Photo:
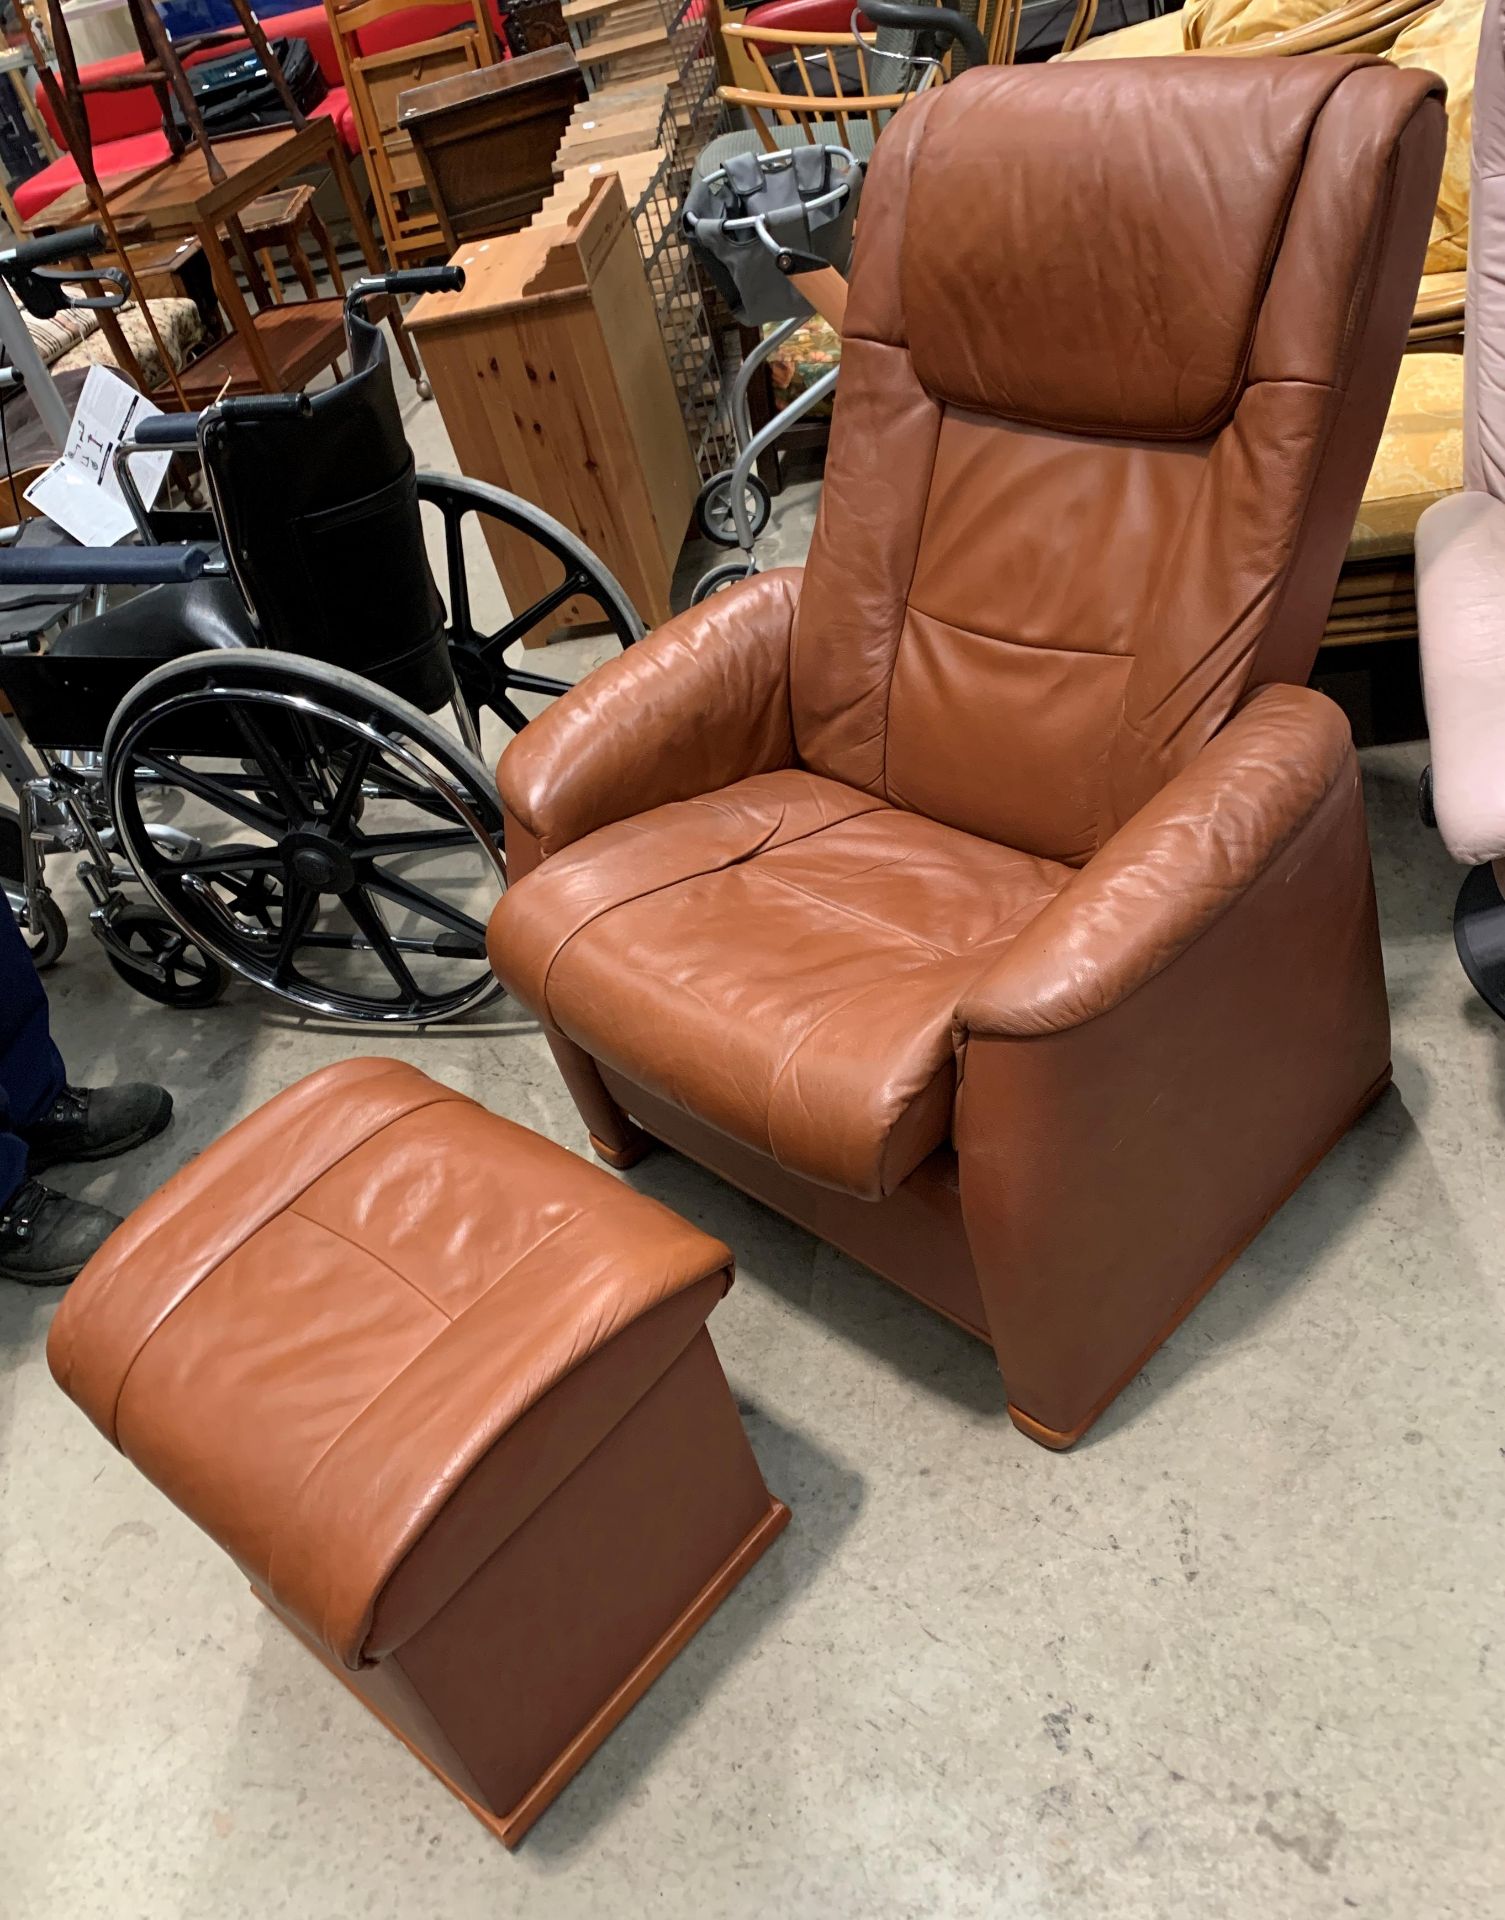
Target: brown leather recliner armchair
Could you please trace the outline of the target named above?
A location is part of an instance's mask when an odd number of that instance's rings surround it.
[[[911,105],[883,135],[865,194],[824,496],[808,564],[725,591],[602,668],[519,736],[499,769],[514,878],[490,929],[497,972],[540,1017],[599,1152],[628,1165],[647,1130],[833,1242],[996,1347],[1015,1424],[1053,1447],[1074,1441],[1388,1080],[1388,1022],[1357,763],[1340,711],[1305,686],[1401,352],[1440,172],[1445,112],[1431,77],[1351,58],[984,70]]]

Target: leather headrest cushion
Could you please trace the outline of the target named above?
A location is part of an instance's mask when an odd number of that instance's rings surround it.
[[[1218,429],[1236,404],[1260,306],[1318,114],[1362,58],[1236,59],[1205,57],[974,70],[931,98],[914,165],[901,255],[902,296],[914,369],[928,391],[953,404],[1049,429],[1160,438],[1195,438]]]

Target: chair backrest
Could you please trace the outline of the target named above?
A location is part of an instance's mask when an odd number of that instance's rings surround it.
[[[329,17],[387,252],[394,267],[448,253],[443,225],[428,200],[425,179],[410,135],[399,126],[397,104],[402,93],[418,85],[499,63],[503,56],[491,0],[329,0]]]
[[[1466,290],[1464,463],[1465,487],[1505,499],[1505,0],[1486,0],[1475,78],[1472,137],[1469,246]]]
[[[973,72],[913,103],[882,136],[870,172],[856,248],[823,501],[800,595],[791,702],[799,755],[810,768],[962,829],[1047,857],[1083,862],[1208,741],[1256,682],[1305,680],[1312,666],[1402,350],[1439,177],[1446,116],[1435,77],[1353,59],[1130,61]]]
[[[392,386],[384,336],[358,317],[351,322],[352,374],[313,398],[311,416],[207,421],[201,438],[204,462],[227,556],[266,645],[320,659],[361,675],[429,712],[447,703],[453,690],[442,603],[427,562],[413,460]]]
[[[794,129],[810,145],[833,141],[856,151],[865,161],[888,118],[909,99],[945,78],[941,65],[915,57],[913,43],[919,36],[868,27],[834,33],[758,26],[729,25],[721,30],[726,46],[740,51],[756,78],[752,87],[724,86],[719,91],[722,102],[745,112],[766,151],[777,152],[782,143],[776,129]]]

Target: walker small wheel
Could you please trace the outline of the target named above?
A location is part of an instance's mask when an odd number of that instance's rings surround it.
[[[724,473],[713,476],[703,487],[695,504],[695,520],[701,534],[714,544],[731,549],[741,544],[734,517],[732,474]],[[771,512],[771,497],[766,486],[755,474],[749,474],[744,484],[744,495],[751,536],[755,540],[767,526]]]
[[[710,570],[701,578],[692,592],[690,604],[699,604],[716,593],[756,574],[757,570],[755,563],[749,559],[740,559],[733,562],[728,562]]]
[[[421,375],[416,382],[416,390],[419,400],[426,402],[431,400],[433,396],[432,387],[427,375]]]
[[[139,993],[161,1004],[187,1009],[208,1007],[222,998],[231,977],[222,965],[158,911],[146,905],[128,905],[112,916],[105,934],[106,956],[115,972]],[[123,948],[162,969],[164,978],[132,965],[116,948]]]
[[[1418,789],[1418,810],[1422,824],[1429,829],[1435,829],[1437,825],[1434,800],[1433,772],[1429,763],[1424,769],[1420,777]]]

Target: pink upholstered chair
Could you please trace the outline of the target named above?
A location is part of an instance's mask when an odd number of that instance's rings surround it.
[[[1473,985],[1496,1012],[1505,1018],[1505,604],[1505,0],[1487,0],[1476,71],[1465,348],[1465,491],[1430,506],[1417,525],[1416,565],[1421,657],[1431,744],[1430,809],[1451,853],[1471,867],[1458,899],[1453,928],[1460,958]]]

